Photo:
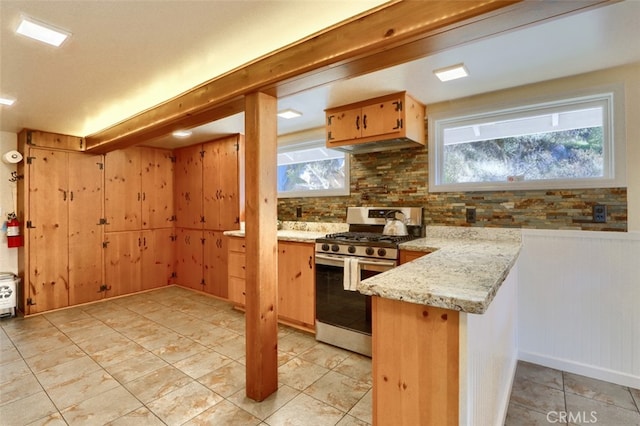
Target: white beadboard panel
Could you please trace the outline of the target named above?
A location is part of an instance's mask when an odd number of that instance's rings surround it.
[[[519,359],[640,389],[640,233],[532,230],[523,230],[523,247],[520,256],[518,306]]]
[[[517,363],[517,314],[518,262],[513,267],[486,312],[481,315],[461,313],[460,330],[460,424],[472,426],[479,425],[503,425],[507,411],[512,383]]]

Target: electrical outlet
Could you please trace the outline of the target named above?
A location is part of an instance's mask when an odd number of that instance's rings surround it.
[[[476,209],[474,208],[467,208],[466,211],[466,222],[469,223],[475,223],[476,221]]]
[[[594,223],[606,223],[607,221],[607,210],[606,205],[597,204],[592,207],[592,219]]]

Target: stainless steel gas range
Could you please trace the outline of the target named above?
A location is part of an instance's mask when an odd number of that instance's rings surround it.
[[[399,259],[399,244],[422,236],[422,207],[348,207],[347,214],[348,232],[329,234],[315,241],[316,282],[316,339],[321,341],[371,357],[371,298],[358,292],[355,287],[359,281],[396,267]],[[401,211],[406,219],[408,235],[402,236],[382,234],[388,214],[393,211]]]

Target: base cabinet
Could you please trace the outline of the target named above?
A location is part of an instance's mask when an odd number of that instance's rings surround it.
[[[314,245],[310,243],[278,241],[278,316],[280,320],[289,323],[313,330],[315,322],[315,272]],[[246,267],[245,244],[244,238],[230,237],[228,245],[228,274],[229,300],[239,305],[245,306],[245,273]]]

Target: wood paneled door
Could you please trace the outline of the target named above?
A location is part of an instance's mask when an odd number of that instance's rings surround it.
[[[202,145],[195,145],[175,150],[176,161],[174,173],[176,220],[176,226],[181,227],[195,229],[202,229],[203,225],[203,202],[202,161]]]

